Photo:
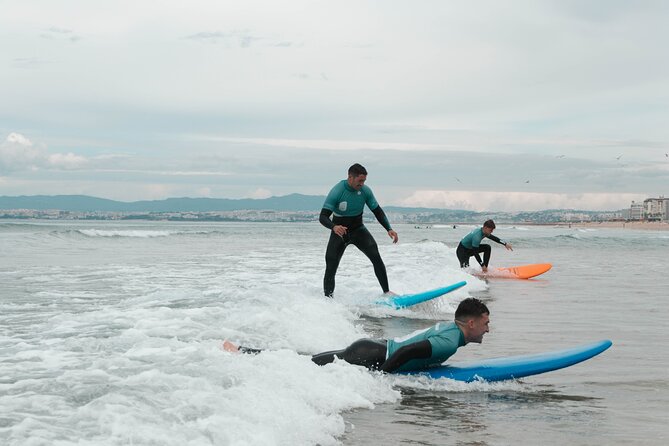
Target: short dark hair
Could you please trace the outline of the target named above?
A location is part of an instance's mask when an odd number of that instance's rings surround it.
[[[484,222],[483,226],[486,227],[493,229],[494,229],[497,227],[492,219],[489,219]]]
[[[368,175],[367,171],[363,165],[356,163],[349,167],[348,171],[348,175],[350,175],[354,177],[356,177],[360,175]]]
[[[456,310],[454,320],[464,321],[470,318],[477,318],[485,314],[490,314],[490,313],[487,307],[483,302],[476,298],[467,298],[461,301]]]

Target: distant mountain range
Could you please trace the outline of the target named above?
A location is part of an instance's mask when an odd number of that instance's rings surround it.
[[[82,212],[91,211],[118,212],[205,212],[247,210],[302,211],[309,211],[320,212],[326,196],[306,195],[295,193],[283,196],[275,196],[264,199],[169,198],[162,200],[124,202],[83,195],[58,195],[50,196],[46,195],[24,196],[0,196],[0,209],[56,210]],[[383,207],[390,212],[394,209],[406,212],[433,212],[444,211],[439,209],[418,208],[388,207]]]
[[[225,199],[203,198],[170,198],[162,200],[124,202],[82,195],[62,195],[48,196],[44,195],[11,197],[7,196],[0,196],[0,209],[62,210],[83,212],[90,211],[121,212],[202,212],[248,210],[305,211],[320,211],[325,197],[297,194],[291,194],[284,196],[261,199]]]

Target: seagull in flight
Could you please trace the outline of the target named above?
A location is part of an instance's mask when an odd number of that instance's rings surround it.
[[[461,180],[459,178],[455,177],[456,181],[460,183],[461,183]]]
[[[525,182],[526,184],[530,182],[530,180],[526,180]]]
[[[616,156],[616,160],[619,160],[623,155],[622,154],[617,157]]]
[[[566,156],[564,155],[560,155],[556,156],[556,158],[563,158]]]

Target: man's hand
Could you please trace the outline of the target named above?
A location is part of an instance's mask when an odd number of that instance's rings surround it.
[[[343,237],[347,232],[347,227],[342,225],[334,225],[333,229],[332,229],[334,233],[341,237]]]
[[[508,243],[508,241],[505,245],[505,246],[507,250],[511,250],[511,251],[513,250],[512,247],[511,243]]]
[[[487,266],[483,265],[482,267],[482,271],[485,273],[486,273],[488,269]]]
[[[389,237],[393,239],[393,243],[397,243],[398,241],[398,234],[392,229],[388,231],[388,233]]]

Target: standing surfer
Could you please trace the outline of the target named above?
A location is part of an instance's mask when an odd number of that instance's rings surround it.
[[[387,217],[375,198],[370,188],[365,183],[367,176],[367,170],[361,165],[356,163],[349,168],[347,179],[339,182],[331,190],[327,196],[320,214],[319,222],[331,231],[325,255],[326,267],[323,283],[325,296],[332,297],[335,287],[335,275],[344,252],[349,244],[353,244],[369,258],[373,265],[375,274],[384,293],[390,293],[385,265],[379,253],[377,243],[363,223],[363,212],[365,204],[373,212],[377,220],[384,228],[394,243],[398,243],[398,235],[391,227]],[[329,217],[334,213],[333,219]]]

